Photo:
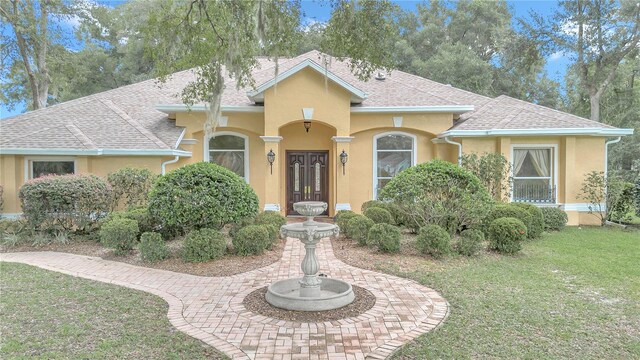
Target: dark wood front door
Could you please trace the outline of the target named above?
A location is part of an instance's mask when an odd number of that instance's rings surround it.
[[[287,165],[287,215],[299,215],[293,208],[293,203],[303,201],[317,201],[328,202],[328,151],[286,151]],[[327,215],[326,211],[323,215]]]

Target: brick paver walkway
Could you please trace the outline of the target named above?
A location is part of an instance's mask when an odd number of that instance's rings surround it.
[[[304,248],[298,240],[288,239],[281,261],[266,267],[229,277],[203,277],[135,266],[94,257],[52,252],[37,252],[0,254],[0,261],[20,262],[63,273],[150,292],[164,298],[169,304],[168,318],[176,328],[222,351],[235,359],[384,359],[405,343],[437,327],[448,315],[448,303],[436,292],[413,281],[350,266],[335,258],[329,239],[323,239],[318,246],[317,251],[322,273],[368,289],[377,297],[373,308],[359,316],[335,321],[316,323],[302,323],[273,319],[250,312],[242,304],[243,298],[254,290],[281,279],[301,276],[300,264],[304,254]]]

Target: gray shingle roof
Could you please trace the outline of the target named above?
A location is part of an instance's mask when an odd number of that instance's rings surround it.
[[[102,149],[160,150],[170,150],[174,147],[182,131],[166,114],[155,109],[156,105],[181,103],[179,96],[182,89],[195,78],[192,70],[175,73],[161,87],[156,79],[140,82],[33,111],[0,121],[0,147],[4,149],[24,148],[45,149],[75,149],[79,150]],[[474,105],[476,110],[462,115],[461,120],[451,128],[457,130],[508,129],[577,128],[612,127],[572,115],[504,96],[493,99],[429,80],[400,71],[394,71],[386,75],[386,80],[361,81],[350,72],[348,63],[333,59],[327,69],[355,87],[367,93],[367,97],[358,107]],[[236,89],[233,79],[227,78],[222,100],[222,105],[239,106],[254,105],[246,95],[250,88]],[[274,78],[274,62],[265,58],[258,58],[259,66],[253,71],[256,87]],[[279,60],[279,69],[281,73],[308,59],[320,64],[322,54],[315,50],[297,57]]]

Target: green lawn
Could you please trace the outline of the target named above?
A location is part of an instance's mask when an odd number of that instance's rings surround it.
[[[167,305],[161,298],[139,291],[74,277],[21,264],[0,262],[0,359],[34,358],[53,359],[127,358],[132,359],[217,359],[224,358],[218,351],[174,329],[166,317]]]
[[[403,274],[437,290],[450,302],[452,312],[441,328],[404,347],[395,357],[400,359],[433,358],[530,358],[623,359],[640,358],[640,233],[608,228],[568,228],[562,232],[543,235],[543,239],[528,242],[520,255],[514,257],[487,255],[462,263],[456,259],[450,260],[441,271]]]

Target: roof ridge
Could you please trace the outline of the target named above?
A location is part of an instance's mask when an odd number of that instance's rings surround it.
[[[112,101],[108,99],[98,99],[102,103],[119,116],[151,141],[157,145],[166,148],[170,148],[167,144],[160,140],[160,139],[121,109]]]
[[[87,136],[83,133],[81,129],[71,123],[65,125],[65,126],[69,132],[70,131],[86,148],[91,149],[96,149],[98,148],[96,144]]]

